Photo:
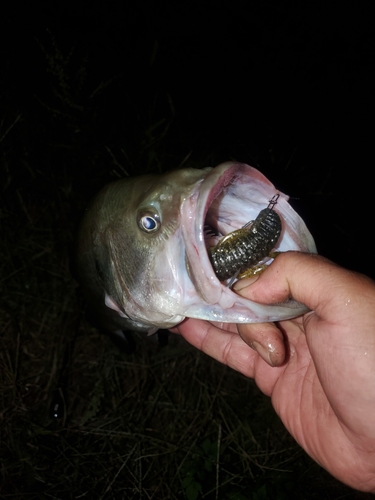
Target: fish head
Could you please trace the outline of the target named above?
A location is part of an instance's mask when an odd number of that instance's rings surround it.
[[[282,221],[282,231],[275,250],[279,251],[296,250],[314,253],[316,248],[312,237],[303,221],[288,203],[288,197],[277,190],[258,170],[241,163],[227,162],[216,167],[201,170],[188,168],[169,172],[162,175],[150,175],[120,180],[109,185],[100,193],[86,213],[81,229],[77,255],[79,281],[84,282],[87,293],[95,303],[95,308],[111,315],[121,327],[152,331],[156,328],[168,328],[180,323],[186,316],[213,321],[243,323],[273,321],[295,317],[306,311],[306,307],[293,301],[276,305],[261,305],[244,298],[218,280],[208,257],[205,229],[207,225],[223,236],[255,219],[261,210],[268,206],[270,199],[276,194],[280,194],[275,208]]]
[[[186,270],[180,208],[205,178],[206,169],[201,170],[189,168],[158,175],[151,175],[122,179],[106,186],[89,205],[80,226],[75,263],[75,274],[83,289],[96,324],[105,330],[132,329],[152,332],[161,327],[165,328],[180,323],[185,317],[179,313],[183,299]]]

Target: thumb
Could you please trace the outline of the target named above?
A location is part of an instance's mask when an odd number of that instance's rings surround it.
[[[315,311],[318,316],[324,315],[328,321],[331,317],[336,318],[335,306],[342,306],[343,302],[358,300],[356,290],[363,290],[364,283],[372,287],[373,285],[370,279],[362,275],[347,270],[319,255],[296,252],[286,252],[277,256],[275,260],[259,277],[256,281],[246,286],[245,279],[241,286],[241,295],[256,302],[269,304],[281,302],[291,298],[306,305],[310,309]]]

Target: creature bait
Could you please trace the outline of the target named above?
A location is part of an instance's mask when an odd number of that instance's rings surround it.
[[[216,246],[209,250],[209,257],[216,275],[221,282],[237,276],[257,264],[270,254],[271,251],[276,245],[281,233],[282,225],[280,217],[274,209],[280,194],[276,194],[269,201],[269,205],[259,213],[255,220],[247,223],[241,228],[230,233],[220,240]],[[234,280],[232,278],[230,285]]]

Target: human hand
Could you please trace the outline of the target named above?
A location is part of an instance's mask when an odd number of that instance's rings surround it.
[[[375,284],[367,277],[344,269],[319,256],[288,252],[279,255],[268,269],[253,283],[247,286],[245,280],[239,283],[241,295],[260,303],[277,303],[292,297],[308,306],[312,311],[296,319],[271,323],[238,325],[230,324],[214,324],[207,321],[188,319],[175,328],[191,344],[221,362],[254,379],[261,390],[271,398],[273,406],[288,430],[311,457],[341,481],[359,490],[375,492]]]

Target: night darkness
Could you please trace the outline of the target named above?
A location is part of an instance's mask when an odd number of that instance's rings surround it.
[[[11,13],[6,17],[8,34],[2,48],[8,48],[3,71],[2,88],[5,130],[16,112],[21,115],[23,134],[18,134],[17,153],[22,148],[30,163],[42,172],[62,170],[91,194],[110,178],[115,160],[130,174],[139,174],[146,170],[175,168],[189,155],[189,165],[204,166],[234,159],[256,166],[280,188],[295,199],[294,205],[306,219],[321,253],[345,266],[374,275],[372,258],[367,258],[372,195],[368,180],[371,172],[372,138],[371,100],[373,60],[370,18],[366,12],[341,3],[340,8],[303,6],[298,9],[275,8],[238,2],[236,6],[223,3],[191,3],[161,6],[149,1],[132,6],[96,4],[61,5],[39,14],[36,26]],[[94,178],[98,184],[90,190],[90,181]],[[19,175],[28,176],[21,168]]]
[[[374,81],[373,20],[369,9],[347,2],[321,7],[307,3],[294,8],[259,2],[179,2],[161,3],[144,0],[137,2],[62,2],[39,10],[34,6],[22,11],[12,4],[2,15],[2,69],[0,75],[0,123],[2,246],[3,262],[2,305],[4,331],[21,332],[21,343],[28,335],[31,310],[38,309],[33,301],[53,290],[73,297],[65,315],[56,305],[48,337],[59,331],[57,344],[64,353],[63,329],[70,330],[69,315],[74,317],[76,304],[68,266],[76,224],[89,199],[108,182],[122,176],[165,171],[182,165],[200,168],[233,159],[257,167],[282,191],[291,196],[291,204],[304,219],[315,239],[319,253],[348,268],[375,277],[375,262],[372,257],[373,209],[373,97]],[[19,388],[17,408],[32,407],[42,411],[50,396],[25,402]],[[48,390],[52,389],[63,356],[60,352],[51,366]],[[11,481],[5,477],[4,493],[12,491]],[[37,491],[31,478],[25,491]],[[50,270],[61,263],[65,271]],[[32,351],[35,340],[34,335],[27,346]],[[19,291],[31,286],[27,296]],[[2,455],[11,463],[9,451]],[[55,298],[55,304],[65,301]]]

